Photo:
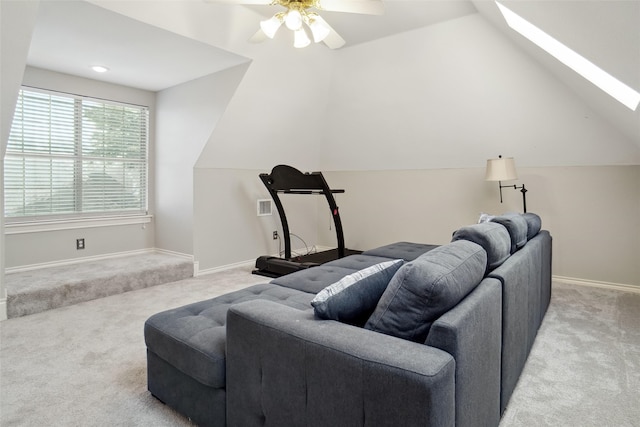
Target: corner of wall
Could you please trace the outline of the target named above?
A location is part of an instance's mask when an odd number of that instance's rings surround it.
[[[7,303],[6,298],[2,298],[1,300],[0,298],[0,321],[7,320]]]

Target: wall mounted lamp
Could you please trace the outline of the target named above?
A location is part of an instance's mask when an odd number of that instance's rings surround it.
[[[487,159],[485,181],[498,181],[500,193],[500,202],[503,203],[502,192],[502,188],[511,187],[515,189],[519,189],[522,194],[524,212],[527,213],[526,204],[526,194],[527,190],[524,184],[522,186],[510,185],[502,185],[502,181],[514,180],[518,178],[515,167],[515,162],[513,158],[504,158],[500,155],[497,159]]]

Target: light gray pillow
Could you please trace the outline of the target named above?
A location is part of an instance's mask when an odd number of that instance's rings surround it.
[[[457,304],[477,286],[483,278],[487,263],[486,253],[480,245],[464,240],[459,240],[432,250],[401,267],[388,285],[373,313],[366,323],[364,328],[417,342],[424,342],[434,321]]]
[[[361,326],[368,319],[393,276],[405,261],[401,260],[388,261],[374,265],[346,276],[337,282],[325,288],[317,294],[311,303],[317,316],[323,319],[330,319]]]

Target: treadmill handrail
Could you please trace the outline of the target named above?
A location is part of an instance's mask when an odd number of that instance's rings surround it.
[[[282,194],[315,194],[319,195],[321,194],[325,194],[325,190],[277,190],[277,193]],[[345,191],[344,190],[336,189],[331,189],[331,191],[330,192],[334,194],[339,193],[344,193]]]

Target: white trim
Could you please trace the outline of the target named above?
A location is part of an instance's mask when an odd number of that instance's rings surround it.
[[[5,274],[23,272],[45,268],[63,266],[83,263],[87,262],[104,260],[126,256],[149,254],[160,252],[153,248],[114,253],[109,254],[71,259],[35,264],[5,268]]]
[[[5,298],[1,298],[0,301],[0,321],[3,321],[8,319],[7,312],[7,299]]]
[[[5,235],[33,233],[77,229],[103,227],[128,225],[143,224],[151,223],[152,215],[133,215],[131,216],[103,217],[77,219],[57,220],[23,222],[9,223],[5,222]]]
[[[640,286],[631,285],[627,284],[622,284],[607,282],[594,281],[590,280],[566,277],[553,275],[552,280],[560,283],[584,286],[594,287],[604,289],[614,290],[628,292],[636,293],[640,293]]]
[[[154,248],[153,251],[156,253],[164,254],[173,256],[185,259],[186,260],[193,261],[195,256],[188,254],[174,251],[163,249],[158,248]]]
[[[231,264],[223,265],[224,266],[215,267],[203,270],[199,270],[196,272],[194,272],[194,277],[199,277],[205,275],[226,271],[231,269],[243,267],[250,268],[254,266],[256,260],[250,260],[248,261],[243,261]]]

